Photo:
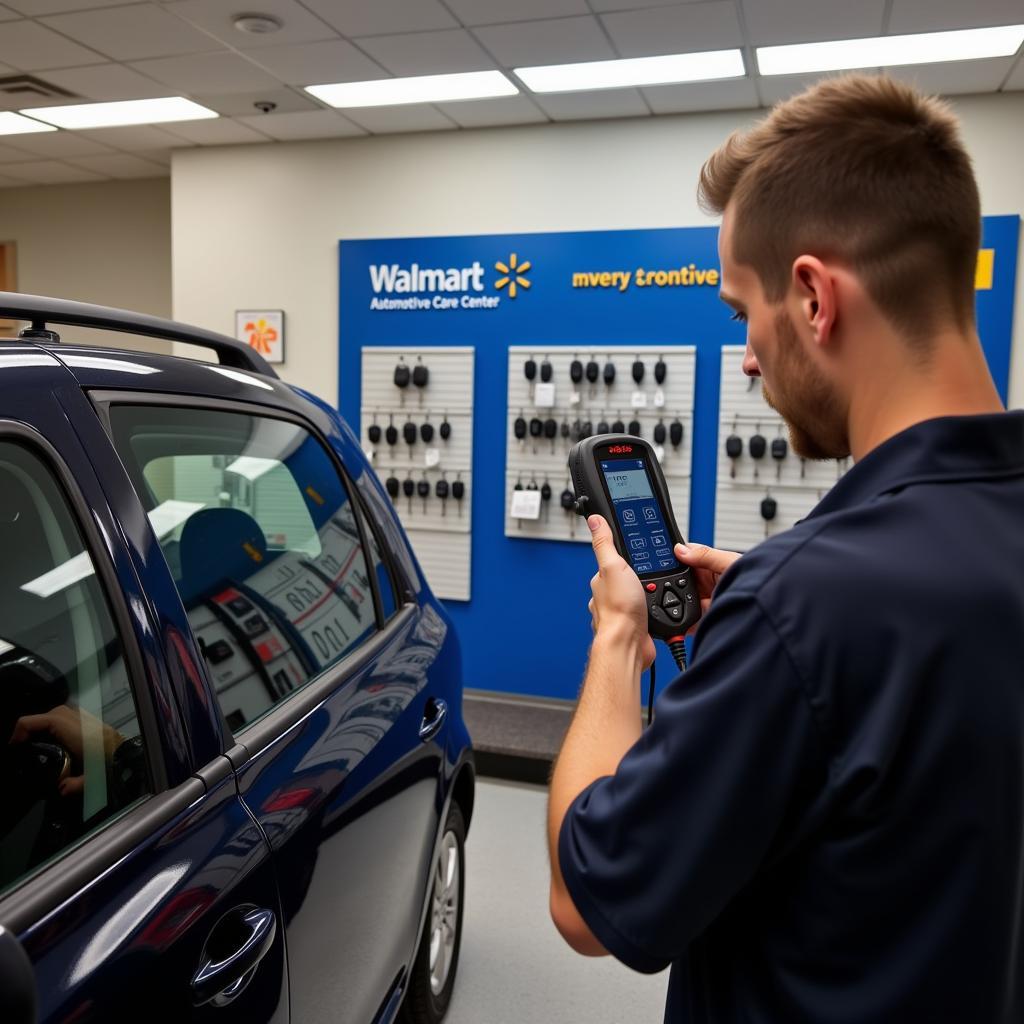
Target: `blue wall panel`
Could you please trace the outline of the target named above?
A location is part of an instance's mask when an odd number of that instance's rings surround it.
[[[722,344],[743,344],[745,332],[718,298],[715,283],[637,285],[637,271],[718,270],[717,227],[346,241],[340,242],[339,367],[340,410],[358,431],[362,346],[474,345],[475,349],[472,600],[446,602],[462,643],[467,687],[555,697],[575,697],[591,632],[586,606],[594,563],[590,548],[576,543],[509,539],[504,536],[507,366],[509,345],[529,345],[540,354],[558,346],[696,345],[697,355],[690,534],[694,540],[713,542],[720,352]],[[1003,400],[1007,393],[1019,216],[985,218],[983,244],[996,250],[992,290],[978,292],[979,328]],[[407,268],[414,264],[421,268],[483,268],[476,276],[483,289],[468,294],[500,301],[492,308],[432,308],[435,292],[375,292],[370,267]],[[573,287],[573,273],[630,272],[628,287]],[[529,283],[510,299],[508,287],[496,287],[513,252]],[[426,301],[427,309],[374,309],[374,299]],[[675,674],[670,658],[662,648],[658,663],[661,685]],[[436,298],[461,300],[462,292],[436,293]]]

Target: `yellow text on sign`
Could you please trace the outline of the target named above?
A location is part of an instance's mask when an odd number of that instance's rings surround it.
[[[993,286],[994,260],[994,249],[981,249],[978,253],[978,257],[976,266],[975,285],[975,290],[991,290]]]

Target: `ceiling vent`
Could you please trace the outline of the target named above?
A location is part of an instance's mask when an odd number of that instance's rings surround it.
[[[27,74],[19,74],[11,76],[0,76],[0,98],[9,97],[18,100],[34,101],[41,99],[81,99],[77,94]]]

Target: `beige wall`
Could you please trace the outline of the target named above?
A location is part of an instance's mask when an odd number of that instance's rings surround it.
[[[287,315],[287,360],[280,375],[331,400],[337,399],[337,240],[345,238],[656,227],[707,223],[695,203],[695,182],[702,161],[728,133],[758,115],[749,111],[247,147],[197,148],[176,152],[172,172],[175,317],[231,334],[235,308],[283,308]],[[962,98],[956,101],[979,176],[985,214],[1024,213],[1024,176],[1020,172],[1020,132],[1024,119],[1024,93]],[[1024,314],[1019,286],[1011,393],[1012,404],[1024,405]]]
[[[14,241],[17,245],[17,291],[80,300],[162,316],[171,316],[171,223],[169,178],[0,189],[0,241]],[[169,352],[167,343],[78,329],[66,329],[65,337]]]

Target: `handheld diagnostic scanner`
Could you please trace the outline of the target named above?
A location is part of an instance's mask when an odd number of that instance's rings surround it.
[[[598,513],[609,523],[617,550],[635,572],[644,588],[648,611],[648,630],[651,636],[666,640],[678,664],[684,664],[683,638],[687,630],[701,617],[700,602],[690,567],[680,564],[673,553],[674,544],[684,542],[675,520],[665,479],[652,446],[640,437],[623,434],[604,434],[582,440],[570,450],[569,468],[576,496],[575,511],[583,517]]]

